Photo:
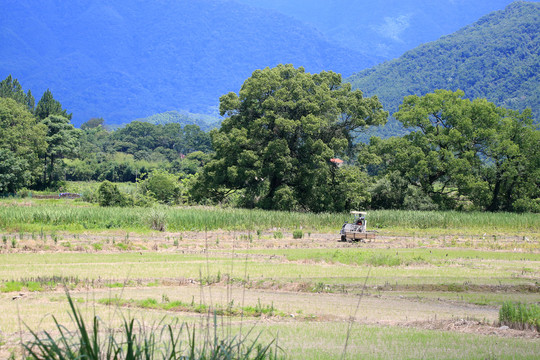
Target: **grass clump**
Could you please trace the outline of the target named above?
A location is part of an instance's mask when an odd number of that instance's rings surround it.
[[[77,329],[72,333],[53,316],[59,336],[47,331],[38,333],[30,329],[32,340],[22,343],[28,355],[26,359],[66,359],[111,360],[121,359],[140,360],[166,359],[170,360],[191,359],[196,360],[201,359],[278,359],[278,349],[273,340],[268,344],[260,344],[258,335],[254,338],[248,334],[244,338],[234,337],[220,337],[217,324],[217,319],[214,314],[214,328],[212,332],[197,338],[195,328],[190,328],[187,324],[174,321],[170,324],[164,324],[164,320],[149,328],[143,325],[134,319],[124,319],[120,330],[107,327],[98,316],[94,316],[90,326],[85,322],[81,313],[75,306],[68,292],[67,296],[73,321]]]
[[[505,325],[511,328],[523,330],[524,329],[536,329],[537,332],[540,332],[540,306],[533,304],[529,304],[529,305],[518,302],[506,301],[508,302],[504,302],[499,312],[499,321],[501,325]]]
[[[148,220],[150,228],[153,230],[161,231],[161,232],[166,230],[167,226],[167,213],[164,211],[160,209],[156,208],[152,208],[149,213],[148,216]]]
[[[17,292],[21,291],[23,287],[23,283],[22,283],[18,281],[9,281],[4,284],[0,291],[5,293],[10,292]]]
[[[19,292],[23,290],[23,288],[25,288],[29,291],[42,291],[44,290],[42,285],[40,282],[32,281],[9,281],[4,284],[4,286],[0,288],[0,292],[6,293],[13,292]]]
[[[292,234],[294,239],[299,239],[303,238],[303,231],[300,229],[296,229],[298,230],[294,230]]]

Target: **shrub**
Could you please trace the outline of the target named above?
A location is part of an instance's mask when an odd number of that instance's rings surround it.
[[[294,230],[292,234],[294,239],[299,239],[303,238],[303,231],[300,229],[296,229],[298,230]]]
[[[161,203],[171,204],[177,202],[180,195],[180,187],[178,182],[176,176],[165,171],[161,170],[154,170],[150,175],[143,183],[143,187],[147,194]]]
[[[151,229],[159,231],[164,231],[166,230],[167,222],[167,214],[162,210],[158,208],[152,208],[149,212],[148,217],[148,221]]]
[[[118,186],[108,181],[103,181],[100,185],[98,189],[98,202],[100,206],[129,206],[129,201],[127,197],[119,191]]]
[[[540,213],[540,199],[517,199],[513,204],[514,211],[518,212],[519,213],[529,212],[534,213]]]

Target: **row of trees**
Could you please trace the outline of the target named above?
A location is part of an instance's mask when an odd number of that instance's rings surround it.
[[[407,96],[394,116],[409,134],[385,139],[373,137],[366,143],[357,142],[368,128],[385,124],[388,115],[376,97],[368,98],[342,81],[340,75],[332,72],[310,74],[290,64],[254,71],[238,93],[230,93],[220,97],[220,113],[225,117],[220,128],[206,133],[194,125],[181,126],[177,124],[156,125],[135,121],[116,131],[109,131],[100,119],[91,119],[78,130],[69,123],[69,116],[48,90],[34,110],[29,108],[31,93],[25,94],[17,83],[9,78],[11,92],[3,90],[0,100],[0,192],[12,192],[23,186],[46,187],[59,179],[140,182],[141,197],[129,199],[121,196],[107,205],[145,204],[145,195],[164,203],[222,203],[251,208],[323,212],[368,208],[377,209],[473,209],[493,211],[540,211],[540,132],[533,122],[530,109],[521,113],[496,106],[484,99],[468,100],[462,91],[439,90],[424,96]],[[118,193],[113,185],[105,183],[103,193]]]
[[[533,124],[530,109],[521,113],[496,106],[484,99],[466,100],[462,91],[451,91],[439,90],[421,97],[417,96],[406,97],[398,112],[394,114],[395,118],[411,131],[408,135],[386,139],[372,138],[369,144],[362,144],[359,149],[366,155],[360,165],[378,179],[376,186],[386,188],[384,193],[376,191],[378,198],[373,201],[374,206],[384,208],[404,208],[408,193],[421,194],[425,199],[423,206],[442,209],[451,209],[469,207],[491,211],[515,211],[540,210],[540,130]]]
[[[25,95],[19,82],[10,76],[0,83],[0,193],[13,192],[24,186],[33,186],[37,188],[44,188],[52,186],[61,176],[59,169],[63,158],[72,154],[78,140],[78,132],[70,123],[71,114],[67,114],[59,102],[54,99],[51,92],[47,90],[34,108],[34,98],[29,90]]]
[[[368,127],[385,123],[387,114],[376,97],[364,98],[360,92],[341,82],[341,76],[330,71],[312,75],[288,65],[256,71],[243,85],[239,94],[230,93],[220,98],[220,114],[226,116],[220,129],[213,134],[214,159],[205,165],[194,184],[191,194],[196,201],[207,199],[219,202],[236,193],[235,201],[242,206],[284,210],[337,211],[362,208],[429,209],[483,209],[491,211],[540,211],[540,133],[533,123],[530,109],[522,113],[498,107],[484,99],[469,100],[464,98],[464,93],[441,90],[422,96],[407,96],[394,117],[411,132],[406,136],[384,139],[374,137],[366,144],[355,142],[355,136]],[[333,159],[337,157],[345,160],[345,165],[338,165]]]
[[[211,139],[209,134],[204,132],[196,125],[188,125],[182,126],[176,123],[158,125],[137,121],[131,122],[124,127],[113,131],[108,130],[101,119],[92,119],[80,126],[82,130],[79,145],[76,150],[76,159],[66,161],[66,180],[92,181],[135,182],[137,178],[149,173],[156,169],[163,169],[171,172],[185,175],[194,174],[200,166],[208,160],[211,152]]]
[[[133,122],[115,131],[110,131],[104,124],[104,119],[94,117],[82,125],[80,129],[75,129],[70,122],[72,115],[67,112],[48,89],[36,106],[30,90],[26,94],[17,80],[9,76],[0,83],[0,194],[13,193],[23,188],[57,190],[64,180],[134,182],[139,178],[143,178],[156,169],[160,169],[183,176],[193,174],[209,159],[211,148],[210,136],[195,125],[182,126],[178,124],[155,125],[143,122]]]

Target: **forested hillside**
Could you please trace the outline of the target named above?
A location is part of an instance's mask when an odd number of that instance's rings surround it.
[[[212,0],[116,1],[98,0],[89,2],[80,0],[55,2],[6,0],[2,4],[0,15],[0,78],[4,79],[10,74],[38,94],[49,88],[62,103],[73,112],[73,124],[78,125],[92,117],[103,117],[108,124],[122,123],[171,110],[183,110],[195,113],[217,113],[218,97],[229,91],[237,91],[244,80],[256,69],[283,63],[291,63],[313,72],[330,69],[347,75],[377,63],[375,58],[330,43],[321,33],[299,21],[275,12],[255,8],[230,1]]]
[[[521,111],[527,107],[533,108],[533,117],[538,118],[540,111],[540,3],[524,2],[515,2],[502,11],[494,12],[453,34],[407,52],[400,58],[358,73],[348,79],[354,87],[362,90],[367,95],[377,95],[386,109],[391,113],[395,112],[405,96],[413,94],[422,95],[437,89],[463,90],[468,98],[484,97],[498,105]],[[386,130],[387,134],[394,134],[399,131],[393,122]]]
[[[400,56],[405,52],[427,42],[436,40],[442,36],[450,34],[471,23],[488,13],[502,9],[514,0],[399,0],[380,0],[376,1],[364,0],[269,0],[236,0],[248,5],[275,10],[311,25],[319,30],[332,41],[343,46],[360,51],[366,51],[389,60]]]
[[[214,128],[219,126],[219,118],[216,116],[200,114],[193,114],[188,112],[170,111],[152,115],[146,118],[136,119],[136,121],[148,122],[152,124],[161,125],[174,123],[179,124],[183,126],[188,125],[196,125],[200,127],[203,131],[208,131]]]

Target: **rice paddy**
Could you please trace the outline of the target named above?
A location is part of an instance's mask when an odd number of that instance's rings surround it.
[[[368,227],[379,232],[371,243],[339,243],[337,232],[349,214],[305,214],[210,208],[156,208],[166,217],[167,226],[164,232],[150,230],[149,209],[99,208],[81,202],[18,199],[0,201],[0,316],[0,358],[22,357],[20,341],[31,337],[22,324],[27,323],[32,329],[54,331],[55,326],[50,314],[54,314],[60,323],[72,328],[65,291],[69,291],[76,305],[89,322],[96,313],[114,330],[125,317],[134,316],[145,324],[162,321],[185,322],[204,335],[215,312],[222,334],[238,334],[253,326],[263,344],[277,340],[283,356],[293,359],[341,359],[346,337],[350,338],[345,359],[412,358],[536,358],[540,350],[540,334],[534,326],[506,326],[499,314],[502,308],[515,319],[525,312],[532,313],[540,299],[540,218],[531,214],[439,213],[378,211],[369,213]]]

